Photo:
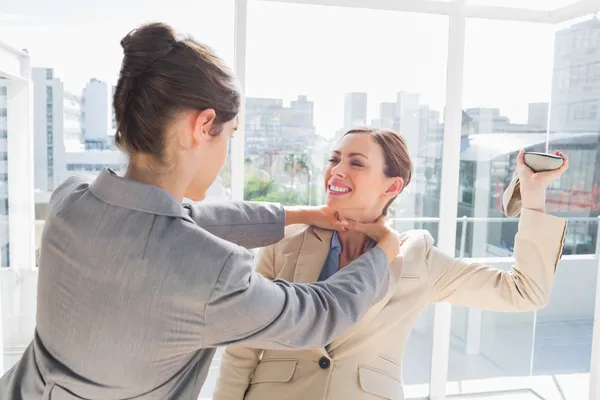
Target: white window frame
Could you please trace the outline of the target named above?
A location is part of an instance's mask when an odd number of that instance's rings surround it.
[[[8,218],[10,251],[10,267],[0,271],[0,277],[12,279],[16,285],[21,285],[20,270],[35,269],[36,264],[35,255],[35,229],[34,202],[33,127],[31,69],[29,55],[23,52],[0,42],[0,60],[2,60],[0,71],[0,77],[7,88],[7,108],[8,112],[7,125],[8,135],[7,139],[8,165],[8,192],[9,214]],[[2,315],[0,312],[0,376],[4,371],[4,348]],[[21,305],[21,290],[14,290],[15,295],[11,305],[15,313],[19,312]],[[2,296],[0,292],[0,302]]]

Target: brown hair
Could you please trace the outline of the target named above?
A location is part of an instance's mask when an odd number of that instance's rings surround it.
[[[165,132],[169,121],[176,117],[180,111],[214,109],[216,114],[212,135],[216,136],[220,134],[223,123],[231,120],[237,116],[240,108],[240,91],[234,74],[218,56],[209,47],[197,42],[191,37],[179,38],[173,28],[168,25],[160,23],[150,23],[142,26],[126,35],[121,41],[124,53],[120,74],[113,99],[117,128],[115,135],[115,141],[118,147],[129,153],[139,152],[151,155],[160,160],[164,158],[165,140]]]
[[[369,134],[381,148],[384,158],[384,175],[389,178],[394,177],[400,177],[403,181],[403,186],[402,190],[407,187],[411,180],[412,174],[412,163],[405,140],[398,132],[390,129],[378,129],[365,127],[348,130],[342,137],[351,134]],[[385,206],[382,214],[386,215],[389,208],[397,196],[395,196]]]

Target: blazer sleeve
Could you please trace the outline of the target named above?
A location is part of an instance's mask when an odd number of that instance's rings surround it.
[[[548,304],[552,288],[557,264],[562,252],[567,223],[564,219],[528,209],[522,209],[518,231],[515,237],[514,264],[512,271],[505,271],[478,263],[472,263],[453,258],[434,247],[432,237],[427,235],[426,263],[428,267],[433,287],[433,301],[438,302],[445,301],[457,305],[484,309],[494,311],[530,311],[542,308]]]
[[[212,234],[225,240],[246,248],[264,247],[278,242],[284,237],[285,217],[285,211],[281,205],[275,203],[257,202],[238,202],[210,203],[201,202],[183,204],[190,216],[196,224]]]
[[[204,320],[203,348],[223,346],[238,343],[246,343],[252,347],[268,349],[293,349],[315,347],[323,347],[356,323],[365,315],[371,306],[383,298],[390,286],[390,274],[387,257],[381,248],[373,248],[326,281],[306,284],[295,284],[280,280],[271,281],[253,270],[249,252],[237,246],[230,254],[205,305],[203,316]]]
[[[212,399],[215,400],[239,400],[243,399],[248,388],[254,372],[262,356],[263,350],[254,348],[246,347],[242,345],[231,345],[226,348],[221,358],[220,369]],[[277,275],[275,268],[275,246],[271,246],[260,249],[257,261],[256,271],[267,279],[274,280]]]

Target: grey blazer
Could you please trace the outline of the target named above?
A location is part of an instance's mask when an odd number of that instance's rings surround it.
[[[36,331],[33,340],[18,363],[0,379],[0,400],[143,399],[196,399],[206,378],[215,347],[235,343],[273,349],[322,347],[356,323],[389,289],[388,259],[380,248],[374,248],[325,282],[313,284],[295,284],[282,281],[268,281],[253,271],[250,253],[241,246],[249,248],[273,244],[283,238],[285,213],[281,205],[243,202],[227,204],[183,205],[162,189],[118,177],[110,171],[103,171],[92,184],[74,176],[55,190],[43,234],[39,270]]]

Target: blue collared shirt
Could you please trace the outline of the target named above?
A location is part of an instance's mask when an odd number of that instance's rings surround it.
[[[322,281],[327,279],[339,270],[340,263],[339,260],[342,248],[339,238],[338,232],[334,231],[333,236],[332,234],[330,249],[326,260],[318,279],[318,281]],[[374,247],[376,243],[372,240],[368,248]]]

